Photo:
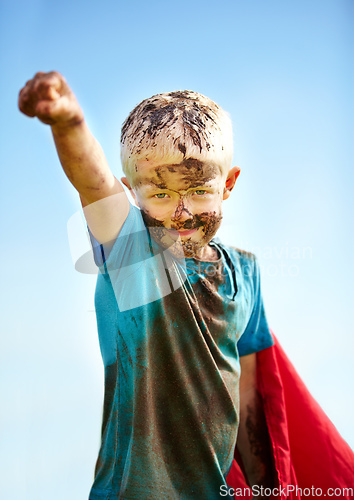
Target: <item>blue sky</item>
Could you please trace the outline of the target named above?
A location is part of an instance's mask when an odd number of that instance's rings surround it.
[[[243,170],[231,198],[224,203],[225,218],[220,235],[225,242],[257,253],[263,273],[263,292],[269,323],[310,390],[348,442],[354,447],[353,414],[353,277],[353,115],[353,3],[349,0],[279,0],[166,2],[68,1],[15,1],[0,4],[1,122],[0,148],[2,172],[1,220],[2,300],[3,304],[0,361],[1,370],[2,442],[0,460],[3,474],[2,493],[7,500],[72,500],[87,497],[98,452],[103,391],[103,371],[96,332],[93,299],[95,277],[76,273],[71,258],[66,227],[69,218],[80,209],[77,195],[63,174],[47,127],[18,113],[16,101],[19,88],[38,71],[56,70],[63,73],[79,99],[91,129],[100,142],[115,175],[120,176],[119,144],[120,126],[131,109],[144,98],[165,90],[192,89],[209,96],[230,112],[234,125],[234,162]]]

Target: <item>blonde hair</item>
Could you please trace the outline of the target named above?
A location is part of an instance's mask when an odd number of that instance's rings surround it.
[[[121,158],[124,173],[133,187],[136,170],[137,160],[159,161],[166,164],[178,164],[189,158],[216,163],[219,166],[222,174],[226,176],[231,167],[233,147],[231,119],[228,114],[216,103],[201,94],[191,91],[177,91],[168,93],[157,94],[137,105],[124,122],[121,131]]]

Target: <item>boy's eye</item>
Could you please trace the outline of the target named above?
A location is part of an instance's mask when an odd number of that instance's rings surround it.
[[[203,195],[206,194],[206,190],[197,190],[196,189],[195,194],[199,195]]]
[[[166,193],[158,193],[153,196],[160,199],[162,199],[168,196]]]

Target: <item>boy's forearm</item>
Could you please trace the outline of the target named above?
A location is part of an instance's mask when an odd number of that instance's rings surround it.
[[[51,125],[52,132],[59,158],[65,173],[70,181],[84,199],[89,203],[94,202],[117,192],[117,184],[120,185],[111,172],[103,151],[101,147],[88,128],[84,118],[78,123],[65,126],[59,125]]]
[[[237,446],[250,486],[254,485],[272,488],[274,487],[274,479],[275,475],[269,436],[263,410],[262,402],[259,395],[255,393],[254,397],[250,397],[246,405],[241,408],[241,419],[238,434]]]
[[[242,460],[245,472],[250,486],[254,485],[272,488],[275,486],[275,472],[271,444],[263,408],[263,402],[261,397],[257,390],[256,375],[256,353],[240,358],[241,364],[240,397],[240,422],[237,441],[237,448]]]

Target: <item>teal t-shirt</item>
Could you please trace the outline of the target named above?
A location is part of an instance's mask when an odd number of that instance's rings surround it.
[[[183,499],[212,500],[220,498],[220,490],[231,467],[239,422],[239,357],[269,347],[273,342],[266,320],[261,296],[259,270],[254,255],[223,245],[215,239],[210,243],[218,250],[219,260],[212,262],[202,262],[194,259],[178,260],[152,240],[137,207],[132,207],[107,259],[101,246],[94,248],[99,266],[95,301],[100,347],[105,369],[105,391],[101,443],[90,500],[124,499],[129,500]]]

